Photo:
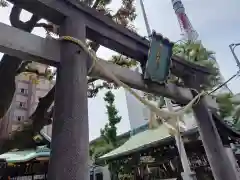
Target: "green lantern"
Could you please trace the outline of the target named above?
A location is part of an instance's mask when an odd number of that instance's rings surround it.
[[[170,70],[171,63],[172,49],[174,44],[167,39],[163,38],[161,34],[157,34],[156,32],[153,32],[151,39],[150,50],[149,48],[148,59],[146,65],[144,77],[145,80],[150,80],[162,84],[168,79],[168,77]]]

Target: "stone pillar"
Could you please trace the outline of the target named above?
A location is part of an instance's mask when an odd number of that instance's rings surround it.
[[[227,155],[221,140],[214,122],[210,113],[209,110],[206,105],[205,99],[203,96],[193,107],[194,116],[195,116],[197,123],[199,131],[209,163],[215,180],[238,180],[237,176],[233,167],[229,165],[231,163],[230,160]],[[201,92],[200,84],[198,81],[197,76],[193,74],[194,75],[190,76],[184,80],[187,86],[192,88],[198,91],[199,92]],[[196,96],[197,94],[194,90],[192,95]]]
[[[51,180],[90,180],[89,165],[89,138],[88,115],[87,90],[87,57],[85,52],[75,44],[68,42],[61,42],[61,55],[60,64],[58,67],[55,100],[55,113],[53,123],[51,150],[52,148],[50,160],[48,179]],[[72,36],[81,40],[85,41],[86,28],[82,17],[78,17],[73,19],[67,18],[61,26],[61,36],[65,35]]]

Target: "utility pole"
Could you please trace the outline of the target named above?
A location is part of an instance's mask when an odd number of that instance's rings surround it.
[[[238,44],[230,44],[229,47],[235,60],[237,65],[240,71],[240,62],[236,54],[235,55],[235,51],[234,51],[236,47],[240,45],[240,43],[236,43]]]
[[[89,138],[88,115],[87,90],[87,56],[85,52],[76,45],[70,42],[61,42],[60,63],[57,70],[55,102],[55,112],[54,116],[52,137],[50,162],[48,176],[49,180],[89,180]],[[67,35],[75,37],[85,42],[86,29],[84,20],[80,17],[76,18],[66,18],[60,28],[60,35],[63,36]]]
[[[143,0],[140,0],[140,3],[143,15],[146,29],[149,37],[151,36],[151,31],[149,23],[147,17],[145,9],[143,2]]]

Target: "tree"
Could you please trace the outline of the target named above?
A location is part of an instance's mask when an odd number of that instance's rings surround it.
[[[235,125],[239,124],[240,114],[240,102],[234,107],[236,107],[234,111],[233,117],[234,123]],[[239,128],[240,130],[240,127]]]
[[[115,98],[114,94],[110,91],[108,91],[105,95],[104,99],[107,104],[106,107],[107,108],[108,120],[109,122],[105,125],[104,129],[100,129],[101,135],[109,145],[110,143],[114,148],[117,144],[117,129],[116,125],[121,121],[121,116],[118,116],[118,111],[115,106],[114,104]]]
[[[101,138],[93,145],[91,146],[90,151],[92,155],[92,158],[97,158],[105,154],[114,149],[125,142],[127,140],[125,139],[119,139],[117,136],[117,129],[116,125],[121,121],[121,116],[118,115],[118,111],[115,106],[114,104],[115,98],[114,94],[110,91],[108,91],[105,95],[104,99],[106,103],[107,112],[108,116],[108,123],[106,124],[105,125],[103,129],[100,129]]]
[[[24,130],[13,135],[9,141],[9,139],[2,143],[0,150],[0,152],[5,152],[17,145],[24,147],[24,145],[30,146],[34,144],[32,136],[40,131],[42,127],[50,123],[51,123],[52,113],[47,112],[54,100],[55,85],[48,93],[45,97],[39,99],[39,103],[34,113],[29,117],[30,123],[24,126]],[[27,65],[32,62],[27,62],[15,57],[10,56],[5,54],[2,59],[0,63],[0,83],[4,84],[4,86],[0,88],[0,118],[2,118],[10,107],[14,94],[16,88],[15,85],[15,76],[23,72],[27,71]],[[84,0],[82,2],[96,9],[106,15],[110,17],[117,23],[122,25],[130,30],[135,31],[134,27],[132,24],[136,17],[136,10],[134,4],[134,0],[122,0],[122,4],[120,8],[115,12],[117,13],[112,13],[106,6],[111,3],[111,0]],[[58,27],[50,22],[46,24],[37,22],[42,18],[35,15],[32,15],[31,19],[26,22],[22,22],[19,17],[22,9],[14,5],[11,10],[10,19],[11,25],[15,27],[23,30],[28,32],[32,31],[34,27],[41,27],[45,28],[47,32],[58,33]],[[99,90],[105,88],[109,89],[116,88],[115,84],[103,82],[99,85],[94,85],[97,79],[93,78],[88,78],[89,90],[88,97],[95,97]],[[133,59],[120,55],[114,57],[111,61],[116,63],[130,67],[136,64]],[[90,49],[96,52],[99,49],[100,45],[94,42],[88,42]],[[1,6],[8,6],[4,4],[5,0],[1,0]],[[17,143],[21,141],[21,146]]]
[[[222,93],[224,94],[220,94],[216,95],[216,100],[219,105],[219,113],[222,119],[229,117],[232,117],[233,119],[233,125],[235,125],[239,122],[240,116],[240,101],[235,99],[233,94],[227,93]]]
[[[204,48],[200,41],[197,42],[185,41],[175,45],[173,49],[173,53],[179,56],[184,58],[185,60],[204,66],[208,68],[212,71],[213,75],[209,76],[209,82],[210,82],[208,86],[205,86],[205,90],[210,90],[221,83],[220,72],[217,66],[215,57],[215,53]],[[217,95],[216,96],[216,100],[219,106],[219,113],[222,119],[231,116],[233,117],[233,124],[237,124],[240,117],[240,101],[233,101],[233,95],[229,93],[222,93]],[[174,77],[172,77],[172,81],[173,80],[177,83],[182,83],[181,81]]]
[[[2,58],[1,62],[0,63],[0,82],[4,84],[4,85],[0,90],[0,118],[2,118],[8,110],[11,104],[15,91],[15,76],[18,75],[18,70],[21,65],[26,64],[21,59],[11,56],[5,54]],[[14,5],[10,14],[10,21],[12,25],[13,26],[21,29],[28,32],[31,32],[34,27],[34,25],[41,19],[37,16],[33,15],[29,21],[25,22],[20,21],[19,17],[21,12],[21,9],[15,6]],[[7,147],[11,144],[12,144],[12,139],[10,143],[9,141],[9,145],[5,145],[5,144],[6,143],[2,142],[2,146]],[[6,121],[1,124],[4,128],[5,124],[3,123],[9,123]],[[4,137],[8,137],[7,135],[3,135]],[[27,142],[31,142],[30,140]]]
[[[178,44],[175,44],[173,48],[173,54],[181,57],[185,60],[196,64],[199,65],[206,67],[210,69],[212,73],[213,74],[209,76],[209,83],[207,86],[203,87],[207,90],[211,89],[217,85],[220,84],[220,73],[216,63],[215,54],[213,51],[210,51],[205,48],[204,47],[201,43],[200,41],[195,42],[189,41],[182,41]],[[183,84],[183,82],[175,77],[173,75],[170,79],[175,82],[181,84]]]
[[[102,136],[98,136],[100,137],[90,142],[90,158],[91,156],[94,161],[95,159],[105,154],[114,149],[114,147],[106,142],[105,138]],[[130,132],[128,132],[122,135],[118,136],[117,137],[117,146],[120,146],[126,142],[130,137]]]
[[[184,58],[185,60],[204,66],[208,68],[212,71],[213,75],[209,76],[209,82],[208,86],[204,86],[205,90],[210,90],[215,87],[221,83],[220,72],[217,66],[215,57],[214,55],[215,53],[204,48],[200,41],[196,42],[186,41],[175,45],[173,49],[173,53]],[[240,101],[234,99],[234,95],[230,93],[223,93],[215,95],[217,103],[218,103],[219,107],[219,115],[220,115],[222,119],[229,117],[232,117],[233,121],[232,127],[236,128],[240,131],[240,121],[239,123],[240,115]],[[177,83],[182,84],[183,84],[182,81],[173,76],[172,75],[171,79]]]
[[[228,93],[223,93],[225,94],[220,94],[216,96],[216,100],[219,106],[219,113],[221,118],[223,118],[223,119],[232,115],[234,108],[234,106],[231,100],[232,96],[233,98],[232,94]]]

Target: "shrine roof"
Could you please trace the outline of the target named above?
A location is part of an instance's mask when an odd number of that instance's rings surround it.
[[[159,141],[165,140],[171,138],[171,136],[169,133],[167,128],[163,125],[162,125],[155,129],[148,129],[142,132],[138,133],[133,136],[130,137],[128,141],[126,141],[123,145],[108,153],[100,157],[99,159],[108,159],[113,157],[126,155],[144,148],[150,147],[155,144],[161,142]]]
[[[128,141],[126,141],[123,145],[104,155],[99,158],[100,162],[102,160],[107,160],[127,155],[153,146],[154,145],[166,142],[173,139],[173,138],[169,133],[167,128],[163,125],[162,125],[155,129],[148,129],[142,132],[140,132],[130,137]],[[238,131],[230,125],[225,121],[220,118],[216,113],[212,112],[213,118],[220,134],[222,133],[225,134],[227,133],[232,138],[240,138],[240,132]],[[189,129],[182,134],[183,136],[187,136],[195,133],[199,130],[196,126],[195,128]],[[240,150],[239,153],[240,155]]]
[[[50,149],[49,149],[45,147],[39,147],[36,149],[32,149],[20,151],[11,151],[0,155],[0,159],[4,159],[9,163],[26,162],[35,158],[40,157],[46,157],[50,156]]]

